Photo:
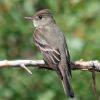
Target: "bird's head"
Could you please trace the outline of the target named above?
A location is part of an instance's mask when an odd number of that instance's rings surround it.
[[[48,9],[45,9],[38,11],[34,16],[30,17],[26,17],[24,18],[32,20],[34,27],[42,27],[51,23],[51,22],[55,22],[54,21],[51,11]]]

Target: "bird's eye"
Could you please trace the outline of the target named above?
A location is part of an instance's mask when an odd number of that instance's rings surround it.
[[[42,19],[42,17],[43,16],[39,15],[39,19]]]

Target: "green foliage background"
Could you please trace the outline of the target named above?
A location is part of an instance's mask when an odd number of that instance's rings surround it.
[[[37,10],[45,8],[48,8],[52,10],[57,23],[62,30],[65,34],[69,49],[71,57],[72,62],[73,61],[81,59],[88,60],[100,60],[100,6],[100,0],[0,0],[0,60],[9,59],[9,60],[16,59],[42,59],[41,55],[35,46],[34,46],[32,37],[33,31],[33,27],[32,23],[24,19],[24,16],[30,16],[34,14]],[[34,74],[30,75],[25,71],[20,68],[3,68],[5,69],[0,69],[0,100],[66,100],[61,82],[60,81],[57,77],[57,75],[53,72],[45,70],[41,70],[33,68],[30,68]],[[94,97],[92,86],[91,74],[90,72],[76,71],[72,71],[73,76],[72,80],[72,84],[75,92],[76,100],[95,100],[95,95]],[[96,81],[97,83],[97,89],[99,97],[100,97],[100,73],[96,73],[97,75]]]

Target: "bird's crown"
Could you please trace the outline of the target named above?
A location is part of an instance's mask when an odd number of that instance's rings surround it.
[[[44,9],[39,11],[38,11],[35,16],[42,15],[52,15],[52,12],[48,9]]]

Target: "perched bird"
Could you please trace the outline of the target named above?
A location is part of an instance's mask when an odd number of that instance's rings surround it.
[[[56,23],[50,10],[48,9],[45,9],[38,11],[34,16],[30,17],[24,17],[31,20],[32,20],[33,24],[35,28],[34,34],[34,38],[36,46],[38,47],[42,54],[44,58],[45,63],[47,63],[49,67],[54,69],[55,70],[62,81],[64,88],[65,94],[69,97],[74,97],[74,93],[72,88],[70,84],[71,74],[70,59],[68,49],[64,35],[57,25],[56,24]]]

